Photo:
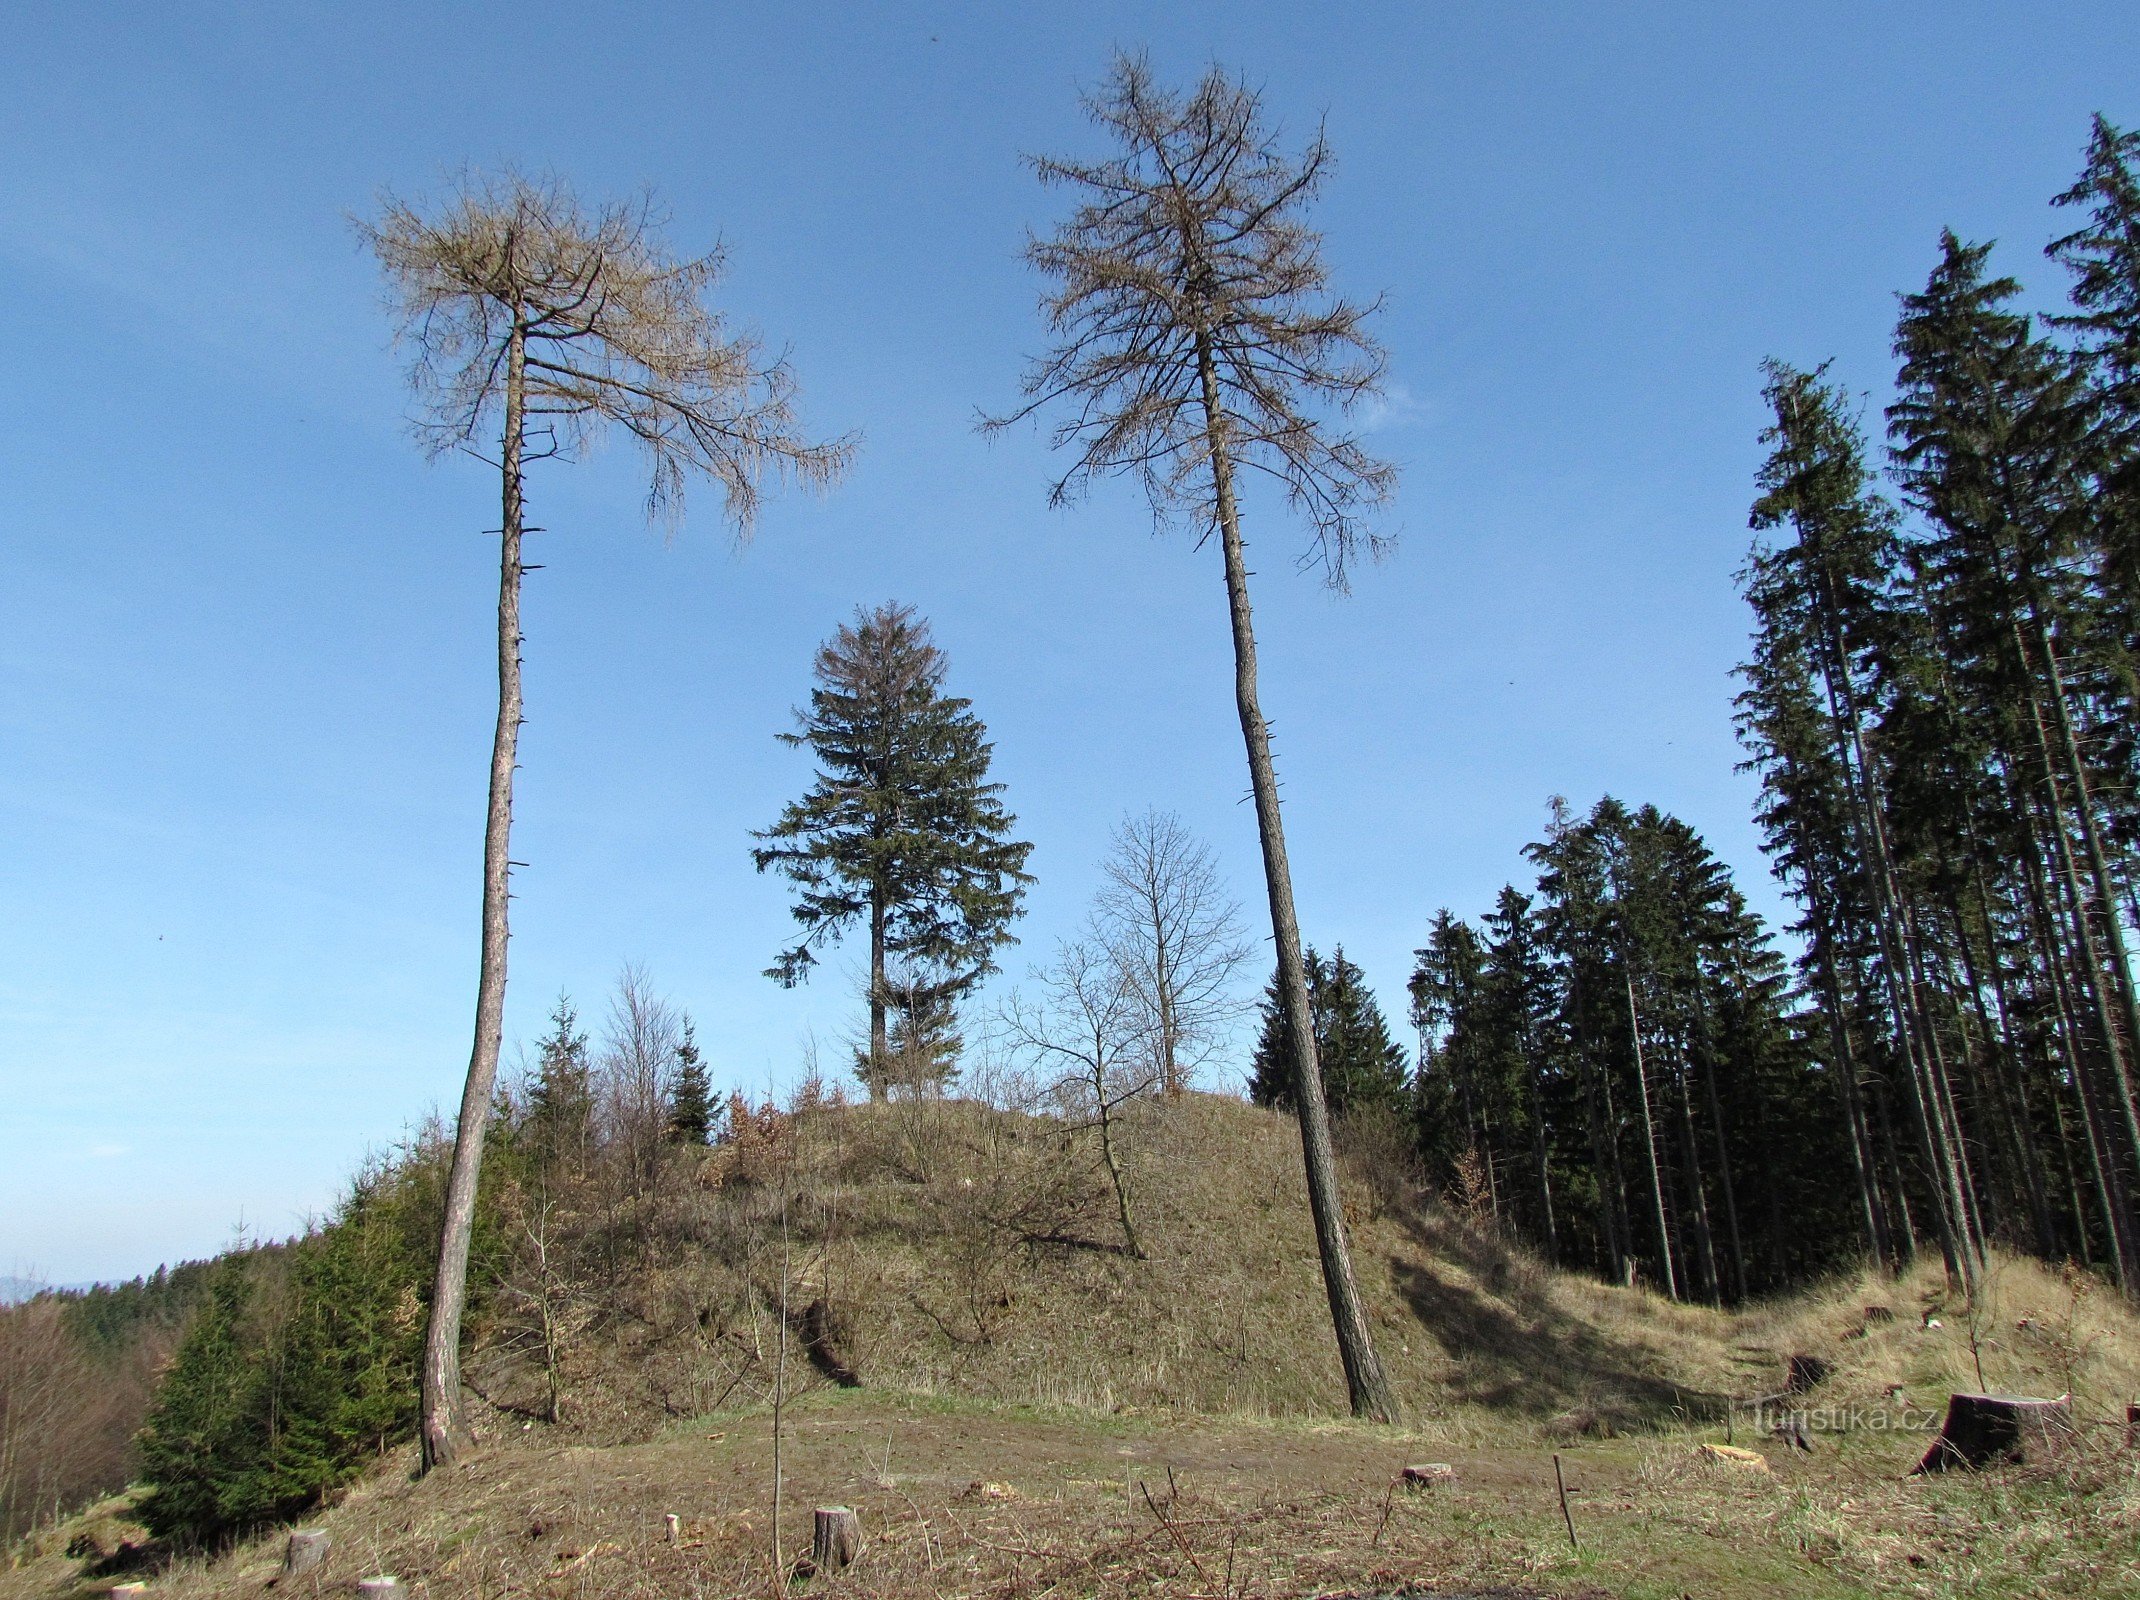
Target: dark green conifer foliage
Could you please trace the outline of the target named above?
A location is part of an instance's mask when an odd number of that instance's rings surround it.
[[[939,984],[894,985],[888,1041],[890,1084],[912,1092],[942,1092],[956,1075],[964,1040],[958,1024],[956,996]]]
[[[716,1113],[708,1070],[695,1041],[695,1029],[688,1016],[683,1021],[669,1086],[670,1105],[668,1127],[671,1138],[686,1145],[703,1146],[711,1144]]]
[[[1632,811],[1608,797],[1578,822],[1556,801],[1550,834],[1527,852],[1540,869],[1536,895],[1503,889],[1481,933],[1444,911],[1435,916],[1410,983],[1422,1059],[1413,1101],[1420,1110],[1420,1151],[1431,1179],[1555,1260],[1623,1277],[1634,1272],[1676,1293],[1732,1302],[1823,1269],[1837,1260],[1849,1221],[1834,1199],[1845,1156],[1815,1108],[1821,1077],[1792,1018],[1788,973],[1723,866],[1689,826],[1649,806]]]
[[[583,1165],[592,1133],[593,1093],[587,1033],[580,1030],[577,1015],[568,996],[561,994],[551,1015],[551,1031],[537,1042],[537,1063],[521,1133],[522,1141],[539,1166],[547,1168],[562,1164]]]
[[[804,934],[767,972],[786,986],[804,980],[818,959],[817,948],[863,922],[870,936],[869,1040],[860,1075],[878,1097],[894,1075],[889,1019],[900,994],[891,969],[941,974],[908,993],[912,1005],[954,999],[991,971],[1022,907],[1030,845],[1012,838],[1016,819],[1002,806],[1002,785],[988,780],[993,748],[969,700],[944,693],[947,660],[912,607],[888,604],[858,614],[817,652],[809,709],[798,713],[799,732],[780,737],[814,755],[819,770],[810,791],[761,833],[753,857],[759,871],[777,869],[801,891],[792,911]]]
[[[1326,964],[1311,947],[1304,951],[1319,1060],[1322,1064],[1326,1096],[1332,1115],[1403,1111],[1410,1082],[1405,1052],[1392,1039],[1382,1013],[1359,968],[1344,957],[1341,946]],[[1275,976],[1263,1002],[1263,1024],[1252,1066],[1250,1094],[1258,1104],[1293,1108],[1289,1049]]]
[[[246,1335],[252,1296],[245,1263],[232,1258],[219,1264],[206,1296],[163,1381],[137,1445],[142,1480],[148,1487],[137,1508],[144,1523],[157,1537],[204,1544],[223,1538],[231,1526],[222,1499],[223,1474],[202,1470],[205,1464],[229,1461],[243,1439],[258,1375]]]
[[[415,1429],[428,1245],[436,1220],[436,1175],[415,1161],[382,1166],[360,1178],[329,1224],[287,1249],[226,1259],[164,1382],[140,1440],[144,1519],[157,1534],[187,1545],[210,1546],[305,1511]]]

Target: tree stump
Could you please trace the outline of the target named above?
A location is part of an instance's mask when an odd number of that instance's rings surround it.
[[[405,1592],[398,1577],[382,1575],[360,1579],[357,1584],[357,1593],[364,1600],[402,1600]]]
[[[2129,1449],[2140,1447],[2140,1402],[2129,1402],[2126,1407],[2124,1444]]]
[[[1830,1373],[1830,1365],[1825,1359],[1808,1354],[1792,1354],[1787,1357],[1786,1370],[1785,1393],[1791,1395],[1803,1394],[1818,1386]]]
[[[296,1529],[289,1536],[282,1569],[286,1575],[300,1575],[317,1567],[323,1562],[331,1547],[331,1537],[326,1531],[318,1529]]]
[[[2039,1458],[2072,1432],[2069,1395],[2054,1400],[2006,1395],[1953,1393],[1939,1435],[1910,1475],[1957,1470],[1977,1470],[1998,1461],[2024,1461]]]
[[[860,1552],[863,1539],[858,1514],[848,1506],[816,1507],[813,1528],[812,1564],[816,1571],[823,1573],[838,1571],[852,1562]]]
[[[1456,1478],[1455,1468],[1448,1463],[1418,1463],[1405,1466],[1400,1477],[1406,1487],[1415,1489],[1454,1482]]]

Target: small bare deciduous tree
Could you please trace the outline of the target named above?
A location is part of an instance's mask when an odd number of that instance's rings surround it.
[[[1352,560],[1382,543],[1364,519],[1394,488],[1394,471],[1331,419],[1377,393],[1385,359],[1364,326],[1372,307],[1329,296],[1319,236],[1303,219],[1332,162],[1320,133],[1297,158],[1282,151],[1253,90],[1215,67],[1186,98],[1156,85],[1143,58],[1118,57],[1107,84],[1085,102],[1092,119],[1114,139],[1117,153],[1095,162],[1040,157],[1032,163],[1044,183],[1073,190],[1079,203],[1053,235],[1031,240],[1027,258],[1050,282],[1042,308],[1057,345],[1028,370],[1023,407],[988,424],[997,428],[1058,404],[1067,409],[1053,436],[1077,455],[1051,496],[1060,504],[1098,477],[1128,472],[1141,480],[1157,521],[1186,520],[1204,538],[1218,534],[1231,616],[1236,705],[1248,757],[1295,1076],[1309,1194],[1333,1321],[1354,1414],[1393,1421],[1397,1408],[1375,1352],[1351,1264],[1319,1071],[1268,729],[1261,710],[1236,474],[1267,474],[1311,530],[1305,561],[1342,589]]]
[[[1225,892],[1212,851],[1171,813],[1152,810],[1125,816],[1112,832],[1110,853],[1102,863],[1103,884],[1095,903],[1096,925],[1135,990],[1153,1057],[1155,1083],[1166,1094],[1180,1094],[1201,1064],[1225,1043],[1245,1007],[1235,982],[1252,950],[1241,929],[1238,905]]]
[[[681,1022],[675,1007],[655,991],[645,967],[627,963],[620,971],[612,993],[604,1040],[596,1064],[596,1085],[605,1140],[619,1166],[623,1190],[635,1204],[643,1201],[652,1185],[667,1136],[669,1077],[681,1036]]]
[[[1155,1081],[1146,1005],[1133,977],[1102,940],[1089,936],[1061,943],[1051,964],[1033,973],[1038,999],[1014,993],[999,1011],[1002,1042],[1013,1056],[1060,1090],[1073,1109],[1098,1136],[1102,1164],[1111,1183],[1126,1251],[1140,1260],[1146,1255],[1134,1223],[1129,1186],[1119,1143],[1121,1112],[1126,1103],[1149,1090]]]
[[[360,231],[383,267],[401,345],[411,351],[417,439],[434,455],[461,449],[491,462],[500,472],[502,505],[497,641],[499,687],[485,837],[481,952],[474,1042],[457,1127],[423,1366],[421,1438],[424,1468],[455,1460],[467,1442],[458,1349],[478,1179],[500,1048],[506,978],[513,778],[522,715],[520,606],[526,469],[535,460],[568,456],[613,426],[638,442],[648,467],[648,515],[677,520],[692,476],[718,484],[738,536],[751,531],[767,476],[825,486],[850,459],[852,440],[810,443],[797,426],[792,373],[749,337],[732,332],[702,298],[722,264],[718,253],[682,260],[667,253],[650,201],[583,207],[565,185],[508,175],[466,178],[428,213],[390,195]]]

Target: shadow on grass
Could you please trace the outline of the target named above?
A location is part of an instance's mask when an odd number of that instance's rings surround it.
[[[1406,1210],[1399,1220],[1427,1258],[1459,1264],[1473,1281],[1467,1284],[1416,1261],[1392,1260],[1394,1282],[1412,1310],[1455,1362],[1446,1384],[1456,1399],[1538,1418],[1562,1418],[1572,1431],[1609,1433],[1724,1415],[1728,1399],[1676,1381],[1654,1351],[1619,1339],[1554,1303],[1546,1288],[1546,1271],[1513,1257],[1506,1246],[1461,1223]]]

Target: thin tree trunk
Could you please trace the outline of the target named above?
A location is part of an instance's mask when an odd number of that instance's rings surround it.
[[[1924,1005],[1882,807],[1877,796],[1833,575],[1820,551],[1810,551],[1818,573],[1821,622],[1821,672],[1829,704],[1830,726],[1850,797],[1853,826],[1872,896],[1875,926],[1897,1035],[1911,1079],[1910,1105],[1931,1181],[1942,1252],[1949,1275],[1973,1293],[1982,1246],[1970,1228],[1970,1208],[1954,1142],[1948,1140],[1930,1016]]]
[[[1234,649],[1237,710],[1245,742],[1266,876],[1284,1020],[1289,1035],[1309,1200],[1333,1323],[1353,1414],[1389,1424],[1398,1418],[1395,1400],[1377,1356],[1356,1281],[1345,1228],[1284,837],[1268,732],[1258,699],[1256,655],[1245,563],[1214,357],[1209,337],[1198,333],[1197,351]]]
[[[1095,1072],[1094,1080],[1103,1158],[1117,1202],[1118,1218],[1129,1254],[1135,1259],[1143,1261],[1146,1257],[1134,1225],[1126,1180],[1115,1151],[1112,1135],[1112,1109],[1107,1098],[1104,1072]],[[1095,1040],[1095,1060],[1104,1060],[1105,1041]]]
[[[1540,1084],[1541,1059],[1534,1031],[1526,1025],[1527,1084],[1532,1136],[1533,1162],[1548,1258],[1557,1266],[1559,1262],[1558,1237],[1551,1188],[1545,1112]]]
[[[1824,991],[1828,999],[1828,1025],[1831,1046],[1836,1058],[1836,1077],[1845,1112],[1869,1250],[1883,1270],[1892,1270],[1896,1263],[1883,1201],[1880,1195],[1876,1153],[1872,1150],[1855,1052],[1851,1046],[1841,987],[1835,968],[1832,934],[1817,902],[1809,895],[1809,902],[1814,905],[1814,949]]]
[[[1660,1251],[1660,1261],[1668,1297],[1676,1302],[1680,1297],[1668,1224],[1647,1073],[1644,1061],[1640,1023],[1630,973],[1623,971],[1627,1000],[1646,1150]]]
[[[1722,1287],[1704,1177],[1700,1162],[1698,1138],[1692,1102],[1691,1063],[1682,1037],[1674,1050],[1681,1127],[1680,1133],[1696,1243],[1695,1263],[1700,1270],[1702,1295],[1713,1304],[1722,1304]]]
[[[2075,812],[2081,824],[2082,843],[2103,924],[2109,975],[2119,998],[2123,1031],[2122,1048],[2114,1048],[2111,1060],[2116,1107],[2129,1150],[2140,1160],[2140,1116],[2124,1052],[2140,1048],[2140,998],[2136,998],[2111,875],[2078,747],[2054,644],[2040,615],[2032,617],[2049,678],[2055,725],[2073,793]]]
[[[1744,1246],[1718,1080],[1720,1056],[1702,989],[1701,972],[1697,963],[1694,979],[1696,1008],[1703,1047],[1703,1078],[1718,1164],[1718,1170],[1727,1226],[1727,1235],[1737,1301],[1743,1303],[1749,1296]],[[1734,979],[1739,976],[1734,964]]]
[[[889,1049],[886,1012],[886,923],[885,893],[881,886],[873,884],[871,891],[871,963],[869,992],[870,1056],[868,1068],[868,1089],[872,1102],[885,1099]]]
[[[497,641],[499,692],[486,822],[479,992],[472,1053],[458,1119],[423,1358],[420,1429],[422,1470],[452,1464],[470,1443],[460,1376],[460,1339],[482,1156],[501,1048],[509,930],[510,834],[518,733],[522,718],[520,605],[525,405],[525,333],[517,315],[508,342],[502,448],[502,519]]]

